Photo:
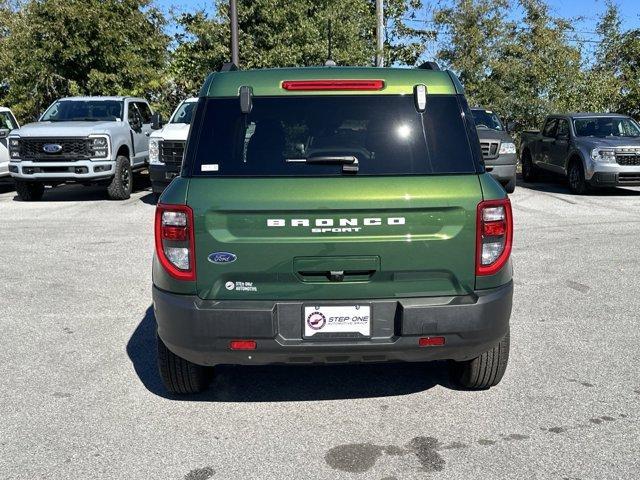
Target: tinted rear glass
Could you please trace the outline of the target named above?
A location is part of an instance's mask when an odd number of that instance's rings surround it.
[[[359,175],[413,175],[475,173],[474,157],[470,147],[460,105],[456,96],[428,96],[426,113],[422,114],[416,110],[413,96],[342,96],[254,97],[251,114],[241,114],[239,98],[207,99],[196,116],[199,129],[194,145],[189,148],[186,161],[193,166],[191,173],[198,176],[289,176],[344,175],[340,164],[304,163],[308,158],[345,156],[358,158]]]

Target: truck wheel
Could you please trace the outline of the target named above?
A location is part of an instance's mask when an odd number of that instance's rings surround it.
[[[108,194],[111,199],[116,200],[125,200],[130,198],[132,190],[133,179],[131,165],[129,159],[125,156],[119,155],[116,160],[115,170],[115,174],[111,182],[108,187]]]
[[[581,161],[573,160],[570,165],[568,172],[568,181],[569,187],[572,193],[580,195],[583,195],[589,192],[589,187],[585,178],[584,170]]]
[[[516,185],[516,178],[514,175],[504,186],[504,187],[507,193],[512,193],[515,191]]]
[[[207,389],[210,383],[212,375],[212,368],[195,364],[180,357],[171,352],[157,335],[157,351],[158,365],[160,376],[165,387],[170,393],[177,394],[193,394],[202,392]]]
[[[487,389],[498,384],[501,380],[506,370],[509,356],[510,336],[509,331],[497,345],[488,351],[471,360],[462,362],[453,362],[451,374],[454,383],[465,389],[474,390],[480,390]]]
[[[37,182],[28,182],[17,180],[16,179],[15,184],[17,193],[21,200],[26,201],[37,201],[41,200],[44,193],[45,188],[44,184]]]
[[[531,155],[528,151],[524,151],[522,158],[522,173],[523,179],[527,182],[535,182],[538,176],[536,167],[534,166],[532,160]]]

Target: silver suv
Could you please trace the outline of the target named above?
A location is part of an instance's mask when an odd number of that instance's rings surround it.
[[[46,185],[54,186],[65,182],[77,182],[85,185],[106,184],[110,198],[120,200],[130,198],[133,181],[132,172],[146,168],[148,164],[148,145],[152,127],[153,113],[147,101],[141,98],[123,97],[73,97],[58,100],[49,107],[37,122],[29,124],[11,132],[8,139],[10,161],[9,170],[16,183],[16,189],[21,199],[28,201],[41,200]]]

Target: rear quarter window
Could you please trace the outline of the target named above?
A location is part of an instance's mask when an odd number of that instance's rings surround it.
[[[356,95],[324,96],[254,97],[252,113],[242,115],[238,98],[212,98],[200,100],[194,121],[195,131],[189,143],[185,164],[186,174],[197,176],[322,176],[343,175],[340,164],[306,164],[305,159],[321,156],[348,156],[358,158],[359,175],[417,175],[474,173],[478,170],[468,135],[468,129],[459,98],[455,95],[429,96],[425,114],[416,111],[413,96]]]

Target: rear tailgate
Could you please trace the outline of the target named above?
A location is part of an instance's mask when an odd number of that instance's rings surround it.
[[[302,178],[191,178],[187,203],[194,209],[196,236],[197,294],[204,299],[267,300],[363,299],[466,294],[473,290],[475,281],[476,208],[482,197],[478,175],[462,175],[374,177]]]

